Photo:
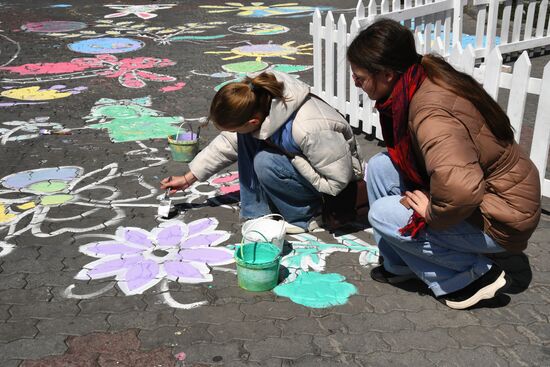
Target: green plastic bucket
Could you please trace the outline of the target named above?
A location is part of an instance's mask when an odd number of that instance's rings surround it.
[[[180,126],[176,135],[168,136],[168,142],[173,160],[180,162],[191,162],[198,152],[199,144],[200,125],[197,133],[194,133],[190,124],[184,120]],[[189,129],[182,132],[182,127],[185,123]]]
[[[168,137],[169,144],[171,153],[173,160],[180,162],[191,162],[198,152],[198,140],[177,140],[177,135],[173,135]]]
[[[279,276],[279,269],[281,257],[281,250],[276,246],[268,242],[255,242],[242,244],[236,248],[234,257],[237,265],[237,276],[239,286],[245,290],[258,292],[271,290],[277,285]]]

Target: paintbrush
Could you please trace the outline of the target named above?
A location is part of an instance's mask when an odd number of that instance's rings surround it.
[[[160,201],[160,204],[158,208],[158,216],[163,218],[167,218],[169,216],[171,209],[171,200],[169,196],[169,193],[171,189],[170,187],[166,189],[164,196]]]

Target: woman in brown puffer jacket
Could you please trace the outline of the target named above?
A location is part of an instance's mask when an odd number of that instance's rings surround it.
[[[348,48],[347,56],[352,68],[355,85],[363,90],[376,103],[388,152],[375,155],[367,165],[367,184],[370,206],[369,217],[384,263],[371,271],[371,277],[379,282],[396,283],[417,277],[428,285],[439,301],[454,309],[464,309],[477,304],[480,300],[492,298],[506,286],[505,273],[485,255],[504,251],[517,252],[524,250],[540,218],[540,183],[537,169],[515,141],[510,121],[502,109],[473,78],[457,71],[441,58],[433,55],[420,56],[416,53],[413,33],[395,21],[384,19],[376,22],[360,33]]]

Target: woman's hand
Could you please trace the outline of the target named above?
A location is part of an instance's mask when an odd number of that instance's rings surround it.
[[[421,217],[425,218],[426,214],[429,204],[429,197],[423,192],[419,190],[416,190],[411,192],[406,190],[405,195],[406,201],[412,209],[416,211]]]
[[[191,171],[182,176],[172,176],[165,178],[161,180],[160,185],[161,190],[165,190],[170,189],[169,194],[173,194],[180,190],[184,190],[191,186],[191,185],[198,180]]]

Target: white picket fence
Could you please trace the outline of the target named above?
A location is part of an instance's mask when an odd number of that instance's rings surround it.
[[[476,78],[493,98],[497,99],[502,88],[508,90],[509,95],[506,111],[516,132],[516,140],[520,141],[527,94],[538,96],[538,106],[530,143],[523,142],[530,150],[530,156],[539,170],[543,196],[550,197],[550,179],[546,179],[546,173],[550,140],[550,74],[550,62],[546,65],[542,79],[531,77],[531,63],[526,51],[514,64],[512,73],[504,72],[502,53],[498,46],[485,56],[485,63],[476,67],[476,50],[470,44],[464,50],[459,42],[448,43],[451,30],[454,38],[461,34],[459,28],[456,32],[449,19],[454,18],[456,23],[460,17],[460,13],[450,13],[449,7],[455,0],[444,0],[431,4],[434,24],[420,26],[419,22],[415,28],[415,38],[417,49],[421,53],[433,52],[445,56],[454,67]],[[374,107],[374,102],[369,99],[366,94],[355,87],[345,55],[346,49],[361,27],[358,18],[354,18],[348,34],[346,20],[342,15],[336,24],[331,13],[328,13],[323,26],[320,13],[316,12],[311,26],[314,48],[314,84],[312,91],[337,109],[343,114],[349,116],[350,126],[359,127],[367,134],[375,133],[376,138],[382,140],[378,114]],[[413,18],[423,17],[428,8],[418,6]],[[433,29],[438,36],[432,41]],[[397,13],[394,19],[403,20]],[[444,19],[437,14],[442,12]],[[409,19],[414,26],[415,20]]]
[[[528,0],[526,16],[524,1],[518,1],[513,6],[513,0],[474,0],[473,5],[476,12],[476,25],[475,46],[476,56],[481,57],[487,55],[496,45],[496,36],[500,37],[499,47],[502,54],[543,47],[550,45],[550,13],[548,9],[548,0]]]

